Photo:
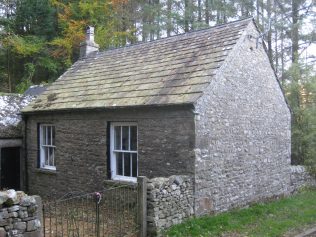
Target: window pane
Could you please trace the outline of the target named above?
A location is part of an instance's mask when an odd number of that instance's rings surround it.
[[[52,145],[55,145],[55,128],[56,127],[52,126]]]
[[[42,126],[41,128],[42,136],[42,144],[45,145],[46,145],[46,126]]]
[[[54,162],[53,151],[53,147],[48,147],[48,165],[50,166],[54,166]]]
[[[116,153],[116,160],[117,158],[116,163],[116,164],[117,172],[116,170],[117,175],[123,175],[123,164],[122,153],[118,153],[120,152]]]
[[[131,141],[130,142],[131,146],[130,150],[135,151],[137,151],[137,127],[135,126],[131,126],[130,129],[130,137]]]
[[[124,153],[124,176],[131,176],[131,166],[130,153]]]
[[[55,149],[53,146],[52,151],[53,149],[52,158],[53,158],[52,161],[53,166],[55,166]]]
[[[48,156],[49,152],[48,151],[48,147],[44,147],[45,154],[44,152],[45,158],[44,156],[45,161],[45,165],[47,165],[48,167],[49,163],[48,160]]]
[[[114,148],[117,150],[121,150],[121,126],[115,126],[114,129],[114,133],[115,139],[114,137],[115,143]]]
[[[137,168],[138,170],[137,161],[137,154],[133,153],[132,154],[132,177],[137,177]]]
[[[122,129],[122,150],[129,150],[129,126],[123,126]]]
[[[50,147],[47,147],[47,158],[46,156],[47,161],[47,165],[50,166]]]
[[[46,135],[47,139],[46,143],[47,141],[46,145],[51,145],[51,127],[49,126],[46,127],[47,129],[46,128],[47,134],[46,133],[47,137]]]

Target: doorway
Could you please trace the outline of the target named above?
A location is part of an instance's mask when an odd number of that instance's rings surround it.
[[[4,189],[11,189],[20,190],[20,147],[11,147],[7,148],[1,148],[1,157],[0,155],[1,161],[1,188]]]

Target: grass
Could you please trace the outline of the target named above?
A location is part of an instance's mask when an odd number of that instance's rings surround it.
[[[165,234],[165,236],[190,237],[196,236],[201,237],[208,236],[238,236],[242,237],[247,236],[263,237],[291,236],[305,228],[316,224],[316,189],[312,190],[306,190],[293,196],[268,203],[258,203],[246,209],[239,209],[213,216],[209,216],[198,218],[192,218],[181,224],[171,227]]]

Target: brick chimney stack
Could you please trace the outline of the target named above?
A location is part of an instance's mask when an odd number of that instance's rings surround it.
[[[80,43],[80,58],[84,58],[87,57],[93,53],[98,52],[99,49],[99,45],[95,43],[94,38],[94,27],[92,26],[88,26],[86,30],[86,39],[84,42]]]

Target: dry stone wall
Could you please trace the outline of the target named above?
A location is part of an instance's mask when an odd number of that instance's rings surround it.
[[[194,215],[200,215],[199,210],[195,210],[196,206],[195,206],[194,200],[200,198],[194,193],[195,181],[191,176],[180,175],[178,176],[171,176],[168,178],[161,177],[157,178],[149,179],[147,183],[147,214],[148,236],[161,236],[163,235],[162,231],[170,227],[175,224],[179,224],[185,219]],[[309,187],[311,186],[316,187],[316,179],[310,175],[303,166],[289,166],[290,174],[290,185],[287,189],[291,192],[297,191],[303,187]]]
[[[291,166],[291,184],[292,192],[298,191],[300,188],[307,187],[316,187],[316,179],[309,174],[306,170],[304,166],[299,166],[299,165],[297,166]]]
[[[41,230],[41,206],[42,208],[41,200],[39,196],[27,196],[24,192],[20,191],[16,191],[11,189],[12,190],[2,191],[0,193],[0,237],[39,237],[43,236]]]
[[[161,235],[161,231],[168,228],[172,225],[181,223],[184,219],[189,217],[193,215],[194,211],[193,182],[193,178],[189,176],[172,176],[168,178],[156,178],[148,180],[147,189],[147,210],[148,232],[148,236]]]

